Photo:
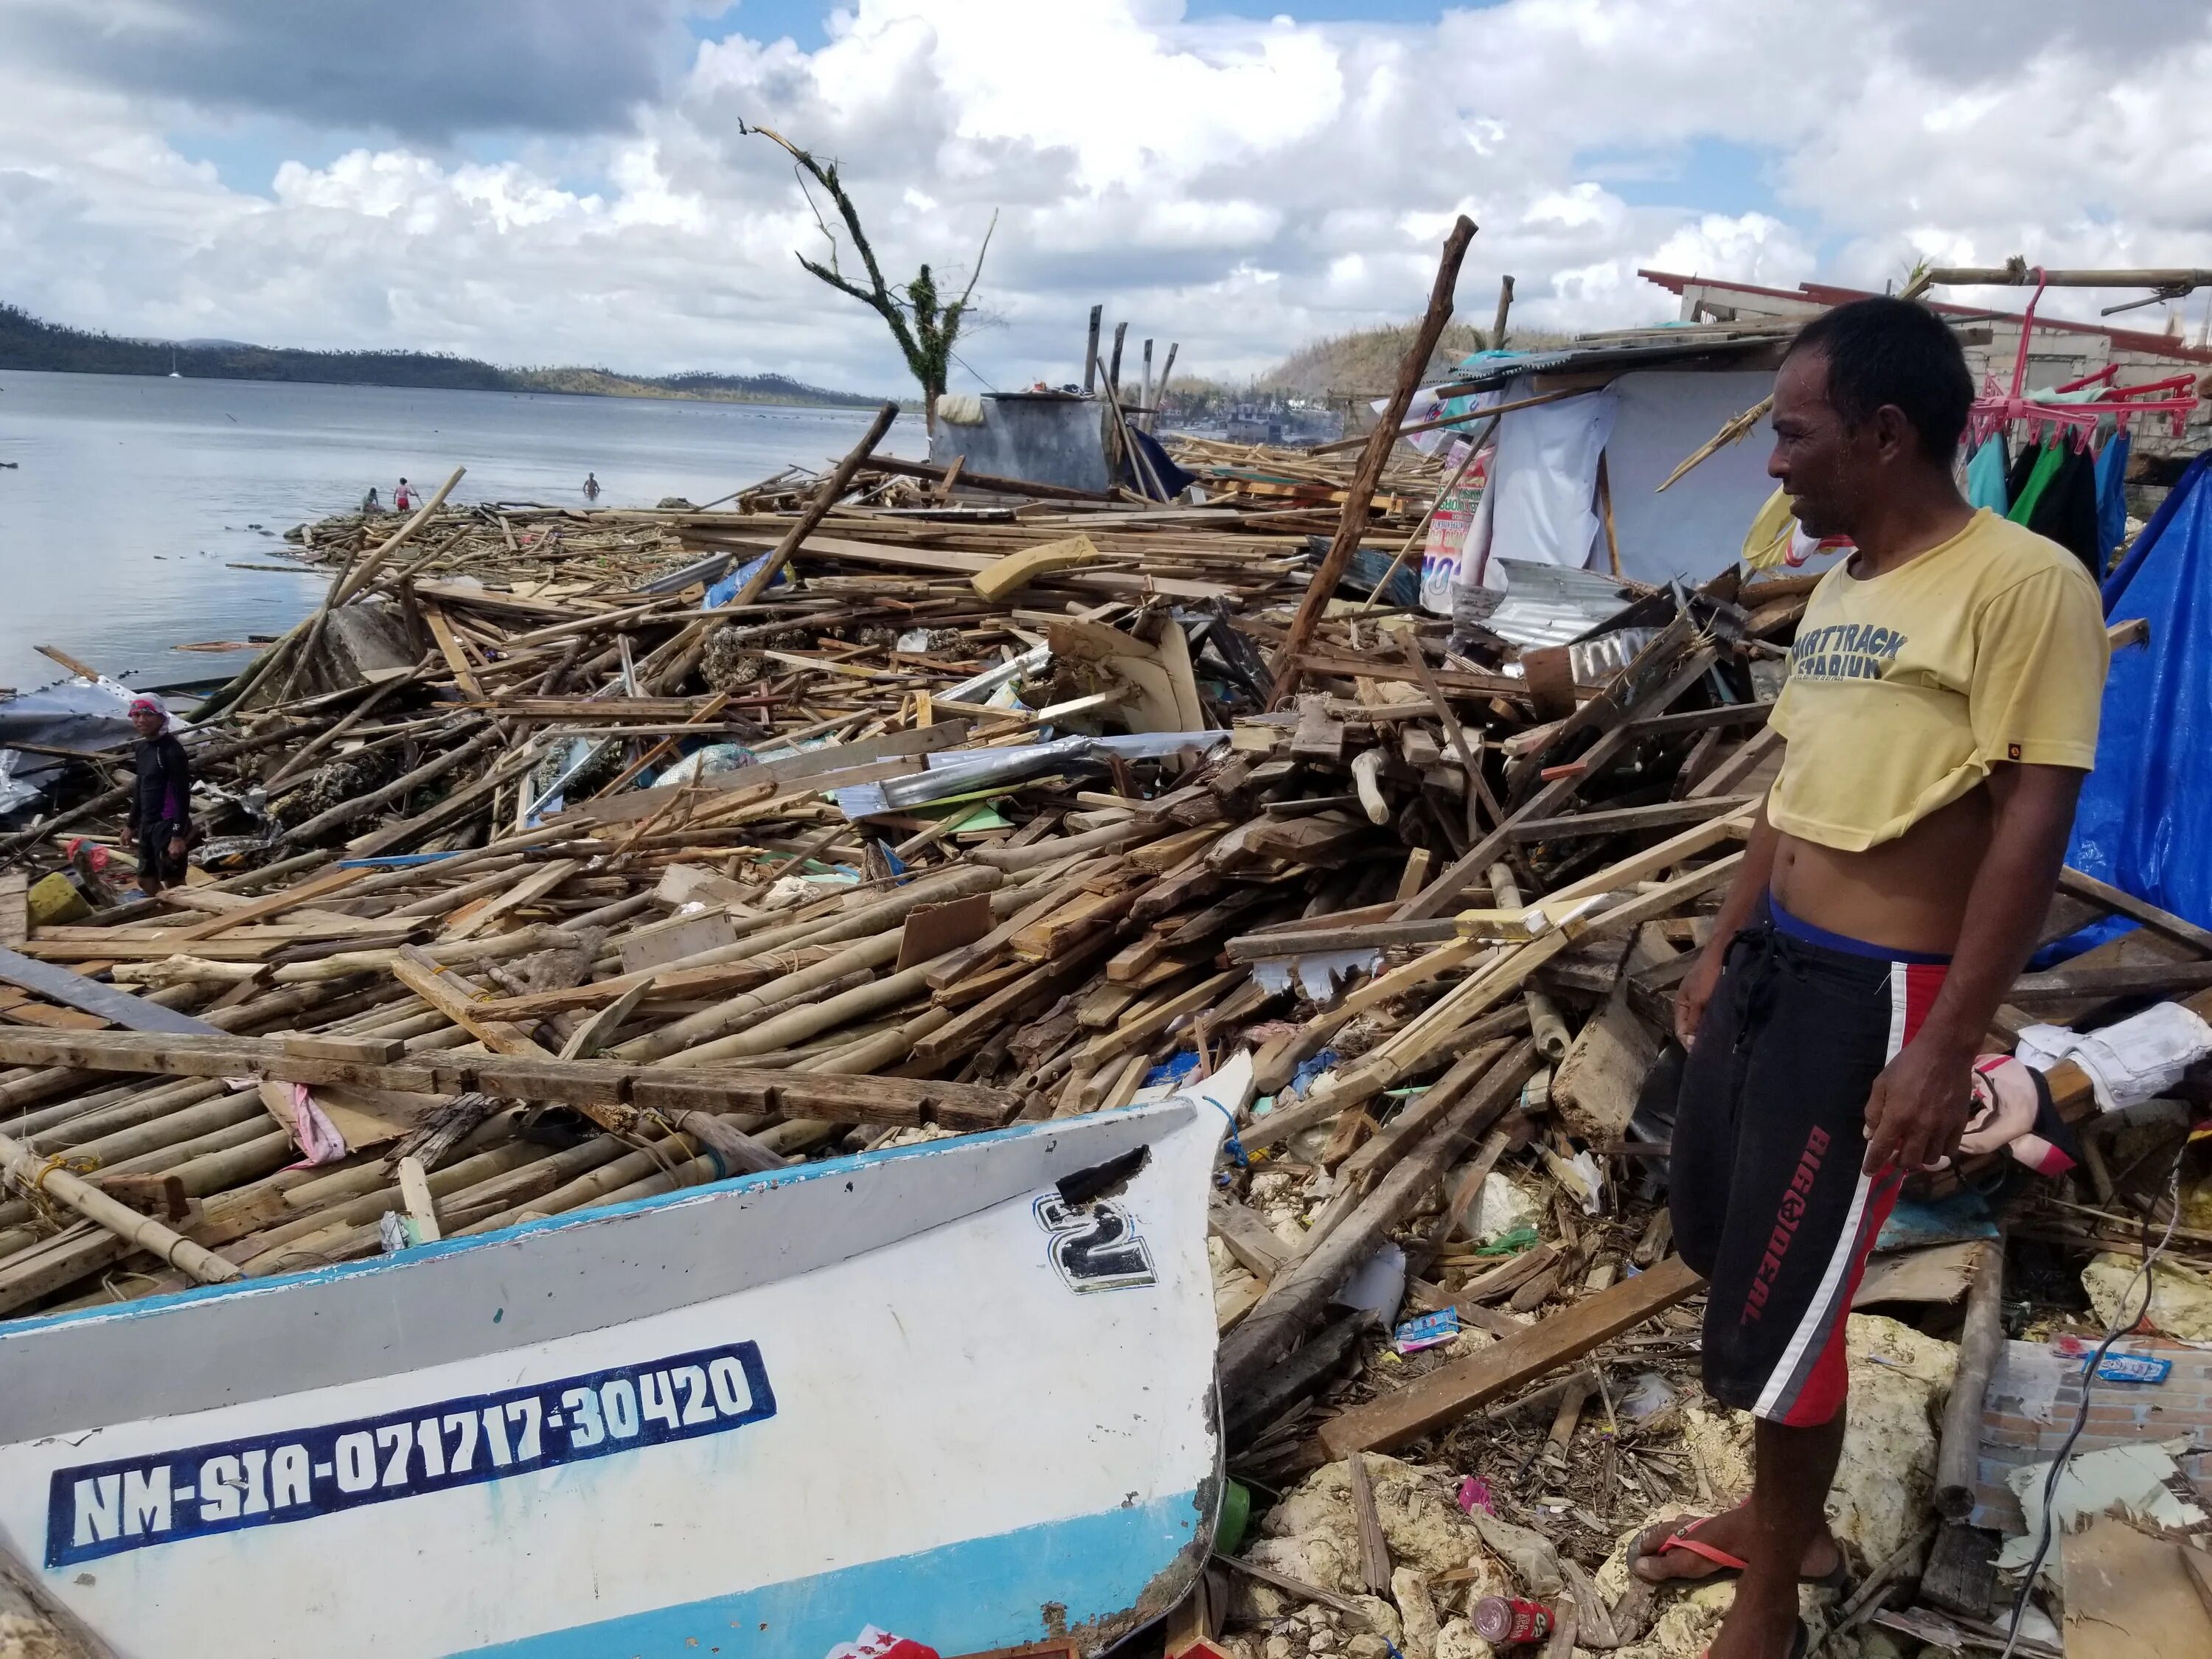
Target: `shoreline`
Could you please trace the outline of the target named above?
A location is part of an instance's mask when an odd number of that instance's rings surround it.
[[[783,398],[757,394],[617,390],[595,391],[562,388],[438,385],[417,381],[325,379],[307,376],[275,377],[249,374],[171,374],[161,370],[72,368],[0,362],[0,375],[30,374],[116,380],[161,380],[174,379],[201,383],[326,386],[334,388],[502,395],[521,398],[557,398],[615,401],[720,404],[844,413],[873,410],[887,401],[897,402],[902,415],[921,413],[919,401],[901,398],[878,398],[853,394],[854,402],[824,402],[816,398]]]

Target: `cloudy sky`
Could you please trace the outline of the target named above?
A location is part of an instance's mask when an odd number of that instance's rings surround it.
[[[904,378],[880,324],[796,268],[822,241],[783,155],[739,125],[760,122],[838,160],[895,279],[924,259],[962,279],[994,210],[1000,219],[979,290],[991,324],[964,343],[955,390],[1075,375],[1089,304],[1182,347],[1181,366],[1230,379],[1252,373],[1311,337],[1406,316],[1421,303],[1450,216],[1464,210],[1481,227],[1462,279],[1462,316],[1486,322],[1500,272],[1515,274],[1523,321],[1577,329],[1662,319],[1674,301],[1635,276],[1644,265],[1788,285],[1811,276],[1879,288],[1923,254],[1942,262],[2212,265],[2212,9],[2201,1],[1763,0],[0,0],[0,297],[56,320],[140,336],[451,350],[504,362],[786,372],[840,387],[898,391]],[[2193,335],[2208,300],[2180,306]]]

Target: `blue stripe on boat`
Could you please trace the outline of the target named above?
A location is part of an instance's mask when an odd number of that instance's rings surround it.
[[[1155,1502],[1031,1527],[661,1610],[622,1617],[471,1650],[465,1659],[696,1659],[720,1651],[755,1659],[821,1659],[868,1624],[926,1644],[947,1656],[1035,1642],[1136,1605],[1151,1580],[1212,1521],[1191,1492]]]

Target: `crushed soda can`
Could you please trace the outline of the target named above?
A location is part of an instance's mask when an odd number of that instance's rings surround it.
[[[1474,1609],[1473,1621],[1478,1634],[1495,1647],[1521,1645],[1546,1640],[1552,1628],[1552,1619],[1547,1608],[1539,1602],[1516,1597],[1492,1595],[1480,1598]]]

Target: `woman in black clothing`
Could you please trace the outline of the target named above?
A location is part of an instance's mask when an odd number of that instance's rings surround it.
[[[140,888],[149,897],[184,879],[191,840],[189,760],[180,742],[170,731],[170,714],[158,697],[141,696],[131,702],[128,716],[140,737],[135,757],[136,783],[128,823],[137,840]]]

